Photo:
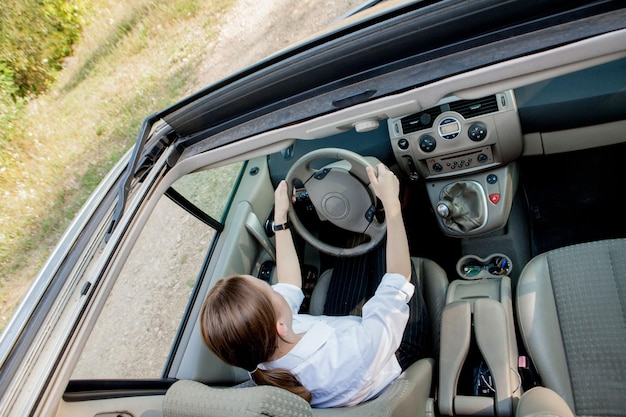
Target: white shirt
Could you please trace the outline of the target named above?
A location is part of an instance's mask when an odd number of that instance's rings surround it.
[[[282,368],[290,370],[312,394],[312,406],[325,408],[354,405],[375,397],[400,375],[401,368],[394,354],[400,344],[409,315],[408,302],[414,293],[414,286],[401,275],[388,273],[384,276],[373,297],[364,304],[361,316],[316,316],[296,314],[304,298],[301,288],[288,284],[276,284],[272,288],[286,299],[293,312],[293,328],[296,333],[305,333],[302,339],[284,356],[276,360],[258,365],[261,369]]]

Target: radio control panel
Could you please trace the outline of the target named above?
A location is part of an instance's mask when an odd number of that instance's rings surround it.
[[[435,107],[402,117],[389,119],[388,128],[392,149],[401,168],[412,181],[422,177],[428,179],[461,175],[506,164],[516,159],[522,154],[523,140],[518,112],[512,89],[493,95],[471,100],[464,100],[454,97],[447,97]]]
[[[444,156],[430,158],[426,161],[430,174],[434,175],[466,170],[467,169],[481,167],[486,167],[494,163],[494,160],[492,150],[490,146],[487,146],[469,151],[446,155]]]

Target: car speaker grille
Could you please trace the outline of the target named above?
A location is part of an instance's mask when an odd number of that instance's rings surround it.
[[[485,114],[497,112],[498,110],[498,106],[496,96],[489,96],[475,100],[462,100],[449,103],[450,110],[457,112],[467,119]]]

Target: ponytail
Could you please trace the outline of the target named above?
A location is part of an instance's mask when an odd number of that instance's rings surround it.
[[[272,302],[266,295],[252,287],[243,276],[234,276],[218,281],[209,293],[203,304],[200,315],[200,324],[202,336],[208,348],[226,363],[249,370],[251,377],[257,385],[270,385],[285,389],[303,398],[310,403],[312,397],[310,391],[305,388],[291,372],[285,369],[276,369],[266,370],[258,368],[258,364],[268,361],[276,351],[276,326],[277,318]]]
[[[311,392],[303,386],[295,376],[289,371],[285,369],[266,369],[255,368],[257,369],[249,374],[257,385],[266,385],[275,386],[291,392],[301,397],[310,403],[312,399]]]

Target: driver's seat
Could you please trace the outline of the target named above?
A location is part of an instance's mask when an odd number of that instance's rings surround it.
[[[211,387],[199,382],[187,380],[178,381],[171,386],[165,396],[162,413],[166,417],[220,417],[243,416],[336,416],[340,417],[387,416],[422,416],[433,413],[433,404],[430,400],[435,366],[435,359],[425,358],[414,363],[380,395],[376,398],[353,407],[326,409],[315,409],[300,397],[280,388],[268,386],[251,386],[244,384],[234,388]],[[445,271],[433,261],[421,258],[412,258],[417,280],[419,284],[430,315],[434,338],[433,343],[434,351],[438,353],[441,313],[444,306],[448,281]],[[325,297],[319,290],[312,297]],[[315,304],[315,298],[310,302]]]

